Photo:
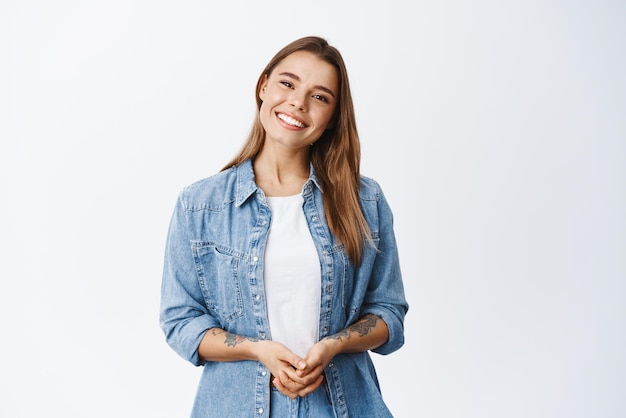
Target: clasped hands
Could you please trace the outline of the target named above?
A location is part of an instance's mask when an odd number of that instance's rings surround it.
[[[282,393],[292,399],[308,395],[314,391],[322,384],[324,377],[323,372],[325,368],[335,355],[332,345],[326,340],[322,340],[311,347],[304,359],[300,357],[281,344],[273,341],[265,341],[258,359],[272,372],[272,384]]]

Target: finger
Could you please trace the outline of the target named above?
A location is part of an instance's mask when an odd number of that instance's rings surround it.
[[[283,360],[290,364],[293,368],[298,369],[303,369],[305,368],[307,364],[302,358],[291,352],[289,352],[285,357]]]
[[[290,376],[285,370],[281,370],[278,375],[278,379],[282,385],[290,390],[290,391],[295,392],[301,389],[305,386],[303,382],[299,381],[302,380],[296,377],[298,376]]]
[[[322,383],[324,379],[324,375],[320,375],[313,384],[307,386],[297,391],[296,392],[297,395],[303,397],[317,390]]]
[[[316,381],[318,377],[322,374],[323,374],[323,369],[319,368],[317,368],[305,374],[301,374],[300,371],[296,372],[298,376],[299,382],[304,384],[307,385],[311,384]]]
[[[315,378],[323,372],[323,366],[319,365],[309,370],[306,369],[302,370],[296,370],[296,374],[297,376],[306,380],[308,376],[311,376],[310,380],[309,378],[309,383]]]
[[[299,396],[298,395],[290,390],[285,386],[282,383],[280,379],[275,377],[273,381],[274,386],[283,394],[291,399],[295,399]]]
[[[308,377],[302,377],[298,376],[297,371],[291,368],[288,368],[280,370],[277,377],[281,380],[282,384],[288,387],[292,390],[296,390],[311,383],[318,376]]]
[[[304,393],[309,393],[313,391],[321,382],[320,375],[314,376],[310,376],[305,379],[297,379],[295,380],[285,373],[282,370],[279,374],[279,380],[283,387],[287,388],[289,391],[299,395],[300,397]],[[307,387],[311,386],[312,385],[315,387],[312,389],[306,390]]]
[[[324,379],[324,375],[322,374],[315,376],[311,376],[311,379],[304,383],[299,382],[291,380],[287,376],[283,374],[280,378],[277,379],[284,388],[290,392],[295,394],[299,396],[305,396],[310,393],[314,391],[320,386]]]

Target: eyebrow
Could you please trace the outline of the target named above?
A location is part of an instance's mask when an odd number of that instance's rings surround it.
[[[326,87],[321,85],[314,86],[315,89],[318,89],[323,91],[329,94],[334,98],[335,98],[335,93],[334,95],[333,91]],[[278,75],[286,76],[293,79],[297,81],[300,81],[300,77],[290,72],[283,72]]]

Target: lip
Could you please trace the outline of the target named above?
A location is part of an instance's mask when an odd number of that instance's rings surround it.
[[[297,117],[290,113],[277,111],[275,115],[279,123],[284,127],[288,129],[295,130],[300,130],[308,127],[309,125],[304,122],[303,120]],[[297,126],[289,124],[288,122],[284,120],[278,116],[283,115],[296,121],[300,123],[303,126]]]

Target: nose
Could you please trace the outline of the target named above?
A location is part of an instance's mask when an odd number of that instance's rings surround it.
[[[297,91],[293,91],[291,96],[290,99],[290,105],[295,108],[304,111],[305,109],[306,98],[304,94],[304,93],[299,92]]]

